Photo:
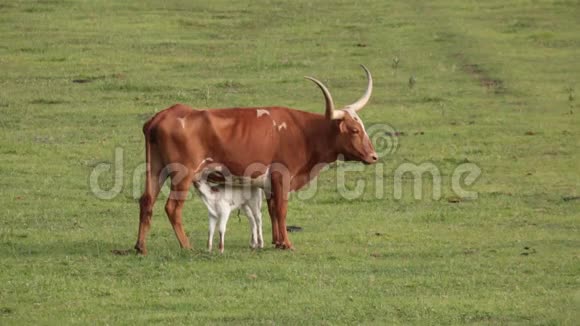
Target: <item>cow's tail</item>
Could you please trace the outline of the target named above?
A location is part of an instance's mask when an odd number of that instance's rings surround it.
[[[145,141],[146,162],[145,195],[149,198],[152,194],[152,178],[151,153],[152,129],[151,127],[153,118],[151,119],[144,124],[143,130]]]
[[[152,193],[152,177],[151,150],[152,132],[151,128],[153,119],[151,119],[145,123],[143,127],[143,131],[145,138],[146,164],[146,181],[145,190],[140,199],[140,220],[138,237],[137,242],[134,248],[141,254],[146,254],[145,241],[146,235],[150,227],[150,222],[152,214],[154,198],[155,194]]]

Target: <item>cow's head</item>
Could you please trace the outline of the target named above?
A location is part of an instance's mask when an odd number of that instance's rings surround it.
[[[345,160],[360,161],[367,164],[377,163],[378,157],[373,145],[370,140],[363,123],[357,113],[366,105],[370,98],[373,84],[371,75],[368,69],[363,65],[361,65],[367,75],[368,83],[366,91],[362,97],[354,103],[346,106],[338,110],[335,109],[333,100],[329,91],[321,82],[314,78],[310,77],[305,77],[317,84],[324,94],[326,105],[326,110],[325,115],[328,120],[336,120],[337,124],[336,146],[339,153],[343,155]]]

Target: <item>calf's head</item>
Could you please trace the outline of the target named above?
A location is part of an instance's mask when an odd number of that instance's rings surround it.
[[[354,161],[360,161],[366,164],[377,163],[378,157],[373,145],[370,140],[363,123],[357,113],[367,104],[371,96],[373,84],[372,77],[368,69],[363,65],[361,65],[365,72],[368,80],[367,88],[363,96],[357,101],[338,110],[334,108],[334,103],[330,93],[323,83],[312,77],[305,77],[317,84],[324,94],[326,105],[325,118],[331,120],[336,120],[338,128],[335,137],[336,141],[335,144],[337,152],[343,156],[345,160]]]

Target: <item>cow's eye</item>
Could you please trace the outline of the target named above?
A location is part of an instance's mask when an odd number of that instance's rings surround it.
[[[355,128],[353,128],[352,131],[353,134],[358,134],[359,133],[359,129]]]

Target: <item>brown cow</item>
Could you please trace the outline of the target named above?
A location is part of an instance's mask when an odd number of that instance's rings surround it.
[[[378,157],[361,121],[356,112],[366,105],[372,93],[372,77],[367,68],[363,66],[368,79],[367,90],[358,101],[339,110],[335,110],[331,94],[321,82],[311,77],[305,77],[315,82],[324,94],[326,105],[325,116],[283,107],[234,108],[207,110],[195,110],[179,103],[158,113],[145,123],[143,130],[145,135],[147,170],[145,191],[140,200],[140,221],[138,237],[135,247],[138,253],[146,254],[146,236],[149,229],[153,206],[163,183],[167,177],[171,178],[170,193],[165,209],[182,249],[191,247],[182,227],[182,208],[192,183],[208,173],[208,169],[218,172],[224,183],[249,183],[253,187],[262,187],[268,190],[267,202],[272,224],[272,239],[277,248],[292,249],[286,230],[286,221],[288,193],[300,189],[316,176],[324,166],[339,159],[358,161],[368,164],[376,163]]]

